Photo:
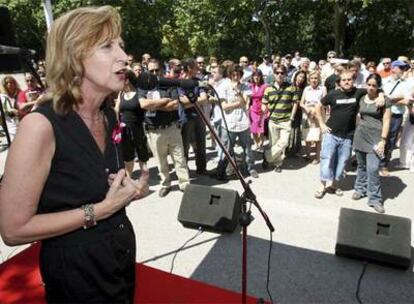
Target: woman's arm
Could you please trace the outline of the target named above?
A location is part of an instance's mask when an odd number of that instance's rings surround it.
[[[44,239],[64,234],[84,226],[84,211],[80,209],[44,214],[36,214],[41,193],[50,170],[53,156],[55,152],[55,141],[52,127],[49,121],[42,115],[38,113],[32,113],[21,122],[18,133],[10,149],[6,163],[5,173],[0,192],[0,233],[6,245],[16,245]],[[127,204],[134,196],[137,190],[132,186],[122,184],[125,176],[125,171],[121,169],[103,201],[93,205],[97,221],[106,218]]]

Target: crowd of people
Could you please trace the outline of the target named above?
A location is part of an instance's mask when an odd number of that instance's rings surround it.
[[[172,190],[168,156],[172,158],[181,192],[190,182],[189,159],[190,147],[194,153],[197,176],[208,175],[221,181],[229,179],[232,174],[221,146],[215,143],[215,157],[208,158],[206,143],[207,134],[202,113],[210,120],[223,146],[233,154],[243,174],[259,179],[261,171],[274,170],[279,175],[283,170],[286,157],[302,157],[312,165],[320,167],[320,186],[313,195],[320,200],[329,192],[342,197],[341,181],[354,156],[357,166],[357,173],[352,200],[368,199],[368,204],[378,212],[384,213],[380,176],[387,177],[393,150],[398,146],[400,150],[399,168],[414,171],[414,61],[402,56],[393,60],[383,57],[378,65],[355,55],[351,61],[339,57],[331,50],[325,59],[313,62],[296,51],[293,55],[264,55],[260,63],[252,62],[245,56],[241,56],[238,62],[201,57],[183,59],[173,58],[165,63],[145,53],[140,61],[123,51],[120,15],[113,7],[79,8],[65,14],[55,21],[48,36],[46,58],[38,63],[39,77],[46,79],[45,92],[32,74],[25,75],[26,87],[23,91],[14,77],[8,74],[1,81],[1,101],[4,111],[3,119],[14,141],[9,152],[0,194],[0,232],[6,244],[13,245],[42,240],[40,266],[48,302],[83,301],[133,303],[135,280],[135,235],[124,209],[130,202],[148,195],[149,157],[155,157],[161,181],[159,196],[164,197]],[[139,76],[143,73],[174,79],[205,80],[210,86],[184,88],[159,85],[153,88],[140,85]],[[135,162],[139,162],[140,176],[137,180],[131,177]],[[215,170],[206,170],[209,159],[216,164]]]
[[[262,168],[282,172],[284,158],[291,156],[302,157],[313,165],[320,165],[321,187],[315,193],[315,198],[322,198],[328,191],[342,196],[338,182],[345,175],[347,164],[356,162],[358,175],[353,198],[358,199],[369,195],[369,204],[383,213],[379,176],[388,176],[392,152],[398,145],[400,149],[400,162],[396,167],[414,172],[414,139],[412,105],[414,86],[414,62],[403,55],[393,61],[389,58],[382,58],[379,64],[356,56],[351,60],[337,58],[335,51],[328,51],[326,60],[312,61],[296,52],[292,55],[264,55],[260,64],[249,61],[246,56],[241,56],[238,63],[230,60],[219,61],[216,57],[206,58],[202,56],[184,59],[173,58],[165,62],[152,58],[149,53],[142,54],[141,60],[136,60],[132,54],[128,54],[125,87],[113,98],[118,117],[122,124],[122,147],[126,170],[131,176],[135,161],[139,162],[141,174],[149,174],[147,162],[151,155],[155,157],[161,179],[160,197],[166,196],[171,191],[171,181],[168,163],[168,155],[172,158],[179,183],[179,189],[183,191],[189,182],[188,156],[191,147],[195,151],[196,175],[209,175],[221,181],[231,178],[231,169],[219,145],[214,145],[217,154],[212,161],[217,165],[215,170],[207,172],[206,129],[204,123],[182,88],[161,87],[146,90],[137,86],[137,80],[143,72],[167,78],[207,80],[213,89],[196,87],[192,92],[197,98],[197,103],[211,122],[224,145],[234,156],[234,147],[241,147],[245,174],[258,179],[259,174],[255,164],[255,151],[262,155]],[[14,138],[18,122],[36,105],[42,94],[35,78],[30,74],[26,76],[27,90],[21,90],[16,80],[10,75],[2,79],[2,103],[6,113],[7,127]],[[379,100],[373,104],[378,107],[367,112],[367,104],[376,94]],[[42,59],[38,65],[40,76],[45,77],[45,63]]]

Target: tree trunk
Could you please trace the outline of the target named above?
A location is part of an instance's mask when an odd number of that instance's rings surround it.
[[[335,45],[334,49],[338,56],[342,56],[344,55],[343,51],[345,40],[345,32],[347,24],[347,18],[346,14],[347,0],[343,1],[339,0],[336,0],[334,6],[334,29],[335,41]]]

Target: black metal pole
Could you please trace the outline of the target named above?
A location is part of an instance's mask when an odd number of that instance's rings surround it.
[[[209,120],[205,115],[203,111],[197,103],[193,92],[191,91],[185,93],[195,108],[197,112],[210,131],[211,135],[223,151],[224,154],[229,163],[233,168],[244,190],[244,192],[241,197],[242,201],[242,208],[239,221],[243,229],[242,230],[242,303],[246,304],[247,284],[247,227],[251,221],[251,217],[250,212],[247,211],[247,201],[251,202],[259,211],[266,223],[266,224],[271,232],[275,230],[267,215],[260,206],[256,199],[256,197],[249,185],[244,179],[235,161],[226,148],[214,129]]]

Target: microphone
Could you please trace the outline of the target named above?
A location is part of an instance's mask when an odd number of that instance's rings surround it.
[[[35,50],[17,47],[2,45],[0,45],[0,54],[15,55],[27,55],[32,56],[36,54],[36,52]]]
[[[151,90],[157,87],[179,87],[185,89],[192,89],[196,87],[208,87],[208,81],[202,81],[190,79],[172,79],[160,77],[156,75],[149,73],[144,72],[140,74],[140,75],[137,79],[137,87],[141,89],[147,90]]]

